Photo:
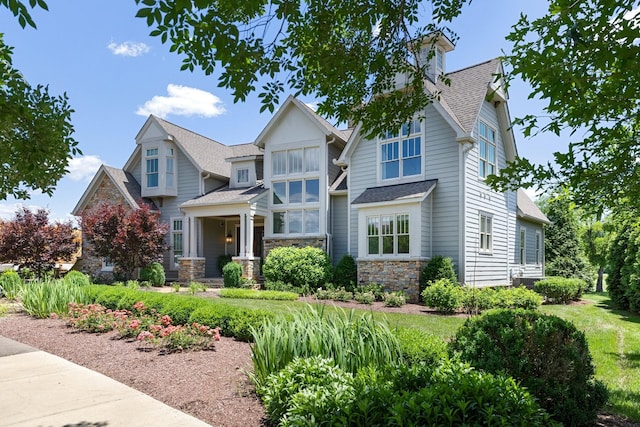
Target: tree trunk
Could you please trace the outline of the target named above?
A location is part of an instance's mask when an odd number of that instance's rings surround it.
[[[596,292],[603,292],[603,281],[604,267],[600,266],[598,272],[598,277],[596,285]]]

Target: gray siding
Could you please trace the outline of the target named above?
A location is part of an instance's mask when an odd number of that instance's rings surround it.
[[[421,256],[429,258],[433,257],[432,250],[431,234],[432,214],[433,199],[430,195],[421,205],[421,218],[422,222],[421,227],[421,239],[423,243],[421,249]]]
[[[349,252],[353,257],[358,257],[358,210],[350,203],[357,198],[366,188],[375,186],[377,177],[376,174],[376,158],[376,141],[361,140],[352,154],[349,169],[348,179],[349,193],[349,210],[350,214],[349,225],[349,231],[350,243]]]
[[[516,196],[514,192],[498,193],[492,190],[479,176],[478,167],[479,152],[477,142],[466,156],[465,169],[466,183],[466,214],[465,227],[466,275],[465,282],[471,285],[483,285],[508,284],[512,267],[510,260],[513,259],[513,241],[510,237],[515,231]],[[480,119],[496,131],[496,161],[498,170],[506,166],[505,150],[496,112],[492,103],[484,102],[480,112]],[[493,249],[490,254],[480,253],[479,248],[479,218],[481,214],[491,215],[492,219],[492,243]],[[475,123],[477,136],[479,120]]]
[[[338,159],[342,151],[342,149],[334,144],[328,144],[328,157],[327,161],[328,179],[329,180],[328,185],[331,185],[340,173],[341,172],[340,167],[333,164],[333,159]]]
[[[224,227],[220,227],[221,219],[207,218],[202,219],[203,233],[203,255],[205,258],[205,277],[220,277],[221,275],[218,266],[218,256],[225,254],[225,240]]]
[[[512,259],[514,268],[513,275],[521,277],[542,277],[543,273],[543,262],[536,264],[536,232],[539,232],[541,237],[540,243],[541,247],[541,252],[540,256],[542,262],[544,259],[544,245],[542,225],[518,219],[517,222],[516,233],[514,237],[515,247],[514,255]],[[525,252],[526,264],[520,264],[519,248],[520,248],[520,229],[526,229],[525,246]]]
[[[348,199],[346,195],[330,196],[331,206],[331,233],[333,241],[332,246],[333,251],[332,256],[334,265],[338,263],[342,256],[348,253],[348,242],[347,244],[348,228],[347,214],[348,212]]]
[[[460,222],[459,185],[460,181],[459,164],[460,154],[455,132],[435,109],[432,105],[426,109],[426,130],[425,167],[426,179],[437,179],[438,183],[431,196],[433,205],[432,228],[433,232],[431,237],[432,251],[431,256],[440,255],[452,257],[457,271],[460,260],[459,253],[459,232]]]

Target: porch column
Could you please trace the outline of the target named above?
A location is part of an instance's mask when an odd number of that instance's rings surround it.
[[[249,212],[247,219],[248,219],[247,224],[247,247],[245,251],[247,257],[252,258],[254,257],[253,250],[254,236],[255,232],[254,227],[254,212]]]
[[[239,256],[243,258],[246,257],[246,225],[247,221],[246,218],[246,214],[242,213],[240,215],[240,251]]]
[[[197,244],[197,233],[196,218],[190,215],[188,218],[189,229],[188,230],[189,236],[188,253],[188,257],[198,257]]]

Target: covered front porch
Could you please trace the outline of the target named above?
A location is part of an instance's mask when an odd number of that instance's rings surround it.
[[[263,241],[266,212],[266,191],[261,186],[248,189],[230,189],[217,191],[184,203],[181,208],[184,214],[183,227],[183,252],[178,259],[178,281],[189,281],[223,276],[219,263],[223,257],[231,256],[233,261],[241,265],[243,270],[243,277],[254,279],[258,279],[260,275],[260,265],[263,254]]]

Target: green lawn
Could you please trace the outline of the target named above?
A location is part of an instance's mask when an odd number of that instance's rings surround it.
[[[606,293],[584,295],[585,304],[575,305],[550,305],[541,307],[541,311],[548,314],[553,314],[570,321],[586,334],[596,369],[596,377],[603,381],[612,392],[608,412],[622,415],[636,422],[640,422],[640,317],[614,308]],[[372,313],[376,319],[386,319],[391,327],[400,326],[418,328],[446,338],[453,336],[458,328],[464,321],[464,317],[374,312],[365,308],[355,313]],[[299,302],[233,299],[225,299],[225,303],[247,308],[261,308],[284,312],[303,309],[309,304]],[[324,309],[334,311],[342,311],[329,305]]]
[[[570,321],[585,333],[596,368],[596,377],[603,381],[611,391],[609,410],[614,413],[623,415],[636,422],[640,422],[640,316],[616,309],[606,293],[588,294],[583,297],[589,304],[565,306],[550,305],[540,308],[544,313],[553,314]]]

